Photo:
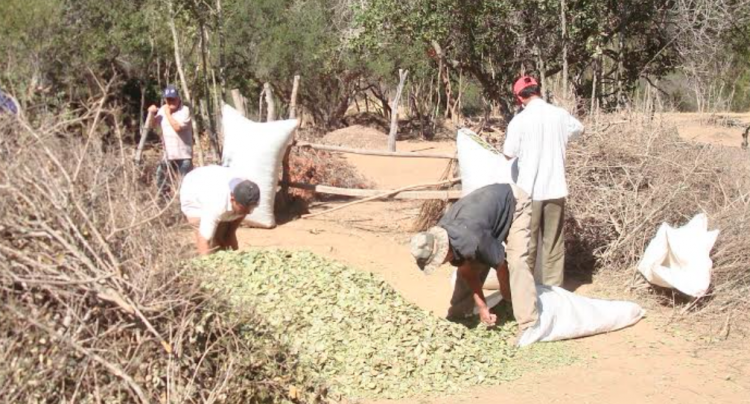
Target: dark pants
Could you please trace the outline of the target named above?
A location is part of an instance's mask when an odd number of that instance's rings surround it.
[[[164,195],[166,192],[166,186],[168,178],[171,185],[177,184],[177,179],[183,177],[192,170],[192,159],[182,159],[178,160],[162,161],[158,166],[156,172],[156,182],[158,193]]]

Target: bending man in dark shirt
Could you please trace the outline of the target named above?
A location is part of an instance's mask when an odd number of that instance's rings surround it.
[[[515,185],[503,184],[493,184],[474,191],[461,199],[452,206],[435,227],[414,236],[411,241],[411,252],[420,268],[428,275],[445,262],[457,267],[458,275],[448,316],[452,317],[470,314],[475,304],[478,308],[481,320],[488,325],[495,325],[497,317],[489,312],[482,288],[490,267],[495,268],[503,297],[512,302],[514,314],[521,331],[535,324],[538,318],[536,290],[533,275],[528,265],[528,253],[531,211],[531,201],[526,193]],[[505,240],[506,248],[501,244]]]

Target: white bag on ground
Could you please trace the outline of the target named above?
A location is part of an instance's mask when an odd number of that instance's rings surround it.
[[[711,271],[713,263],[709,255],[719,233],[718,230],[708,231],[708,220],[705,214],[698,214],[684,226],[679,228],[673,228],[664,222],[646,249],[638,269],[650,283],[658,286],[676,289],[687,295],[695,297],[703,296],[708,290],[710,283]]]
[[[537,285],[539,318],[537,324],[525,331],[519,340],[518,345],[522,347],[538,342],[545,342],[584,337],[618,330],[634,324],[644,316],[645,312],[638,304],[632,302],[595,299],[577,295],[562,288]]]
[[[516,159],[509,161],[498,151],[488,150],[471,137],[477,136],[473,131],[463,128],[457,132],[457,145],[458,159],[462,182],[462,197],[475,190],[491,184],[500,183],[514,183],[517,176],[517,166]]]
[[[259,206],[249,215],[245,219],[243,223],[250,226],[266,228],[275,228],[274,205],[282,159],[293,132],[298,124],[298,120],[287,120],[264,123],[258,123],[251,121],[244,117],[236,110],[230,106],[225,104],[222,109],[222,121],[224,132],[224,140],[222,162],[224,166],[231,167],[240,175],[256,183],[260,191],[260,197]]]
[[[645,315],[645,311],[636,303],[624,301],[614,301],[590,298],[578,295],[561,288],[536,285],[538,300],[539,320],[536,325],[526,330],[519,340],[518,345],[522,347],[538,342],[545,342],[584,337],[614,331],[635,324]],[[485,295],[488,307],[492,308],[503,300],[499,290]],[[451,284],[455,286],[457,275],[455,270],[451,277]],[[473,310],[474,315],[479,314],[476,305]]]

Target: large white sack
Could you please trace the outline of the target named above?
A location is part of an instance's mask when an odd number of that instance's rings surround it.
[[[561,288],[537,285],[539,320],[536,324],[524,332],[518,342],[520,348],[537,342],[545,342],[584,337],[614,331],[635,324],[644,316],[645,312],[637,303],[622,301],[613,301],[589,298],[578,295]]]
[[[269,228],[275,227],[274,205],[282,159],[293,132],[298,124],[298,120],[287,120],[262,123],[256,123],[244,117],[236,110],[230,106],[225,104],[222,109],[222,121],[224,133],[224,140],[222,162],[224,166],[231,167],[240,175],[256,183],[260,191],[260,197],[259,206],[249,215],[245,219],[243,223],[250,226]]]
[[[500,152],[493,148],[494,151],[488,150],[475,140],[477,136],[473,131],[464,128],[457,131],[457,145],[458,159],[462,183],[462,197],[475,190],[491,184],[500,183],[514,183],[517,178],[517,164],[515,159],[509,161]]]
[[[709,255],[719,233],[718,230],[708,231],[708,220],[705,214],[698,214],[685,226],[678,228],[673,228],[666,223],[662,224],[653,240],[649,244],[639,265],[638,269],[650,283],[658,286],[677,289],[681,292],[694,297],[702,296],[708,291],[713,263]]]
[[[624,301],[613,301],[583,297],[558,287],[552,287],[541,285],[535,285],[538,296],[538,307],[540,318],[536,325],[526,330],[517,344],[522,347],[538,342],[544,342],[584,337],[617,330],[635,324],[644,316],[645,312],[640,306],[635,303]],[[492,308],[502,301],[500,290],[485,295],[488,307]],[[451,283],[454,287],[458,274],[454,271],[451,278]],[[474,315],[479,314],[476,305],[473,310]]]

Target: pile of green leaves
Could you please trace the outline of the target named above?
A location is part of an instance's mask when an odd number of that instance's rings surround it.
[[[517,376],[517,368],[510,363],[518,351],[507,342],[515,330],[515,323],[509,323],[494,329],[479,327],[470,328],[437,317],[404,300],[401,295],[380,278],[372,274],[358,271],[307,252],[264,250],[235,253],[218,253],[195,263],[205,277],[207,287],[218,292],[239,308],[253,309],[277,330],[279,340],[297,351],[302,365],[326,379],[334,392],[347,397],[374,398],[394,398],[454,391],[467,386],[496,384]]]

